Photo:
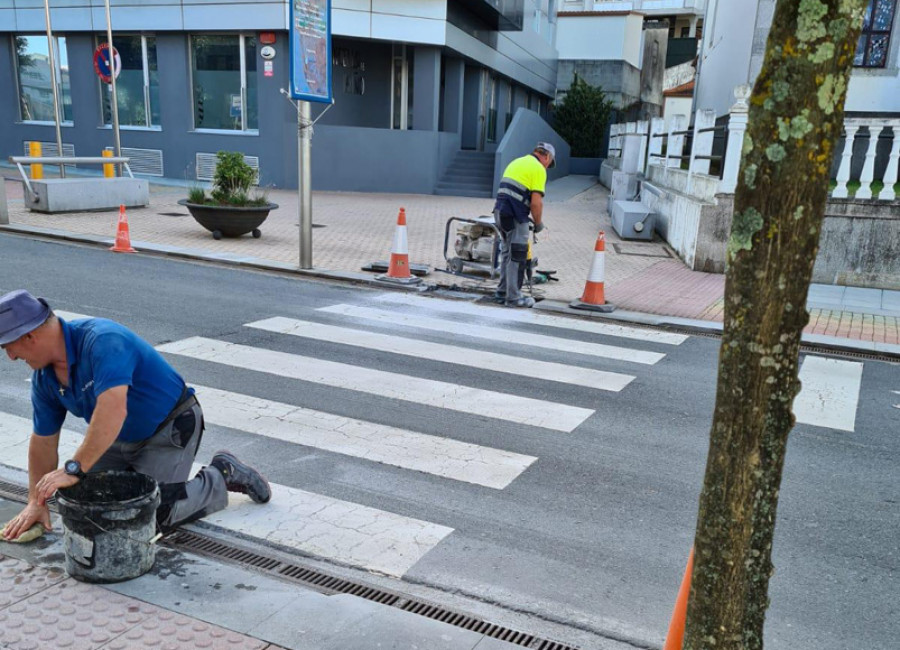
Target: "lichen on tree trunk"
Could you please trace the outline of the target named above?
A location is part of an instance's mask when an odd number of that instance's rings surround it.
[[[801,333],[808,320],[806,300],[817,249],[835,146],[843,127],[843,105],[866,0],[778,0],[762,69],[754,86],[728,252],[724,323],[715,408],[695,539],[695,557],[684,644],[685,650],[755,650],[763,648],[763,625],[768,604],[768,584],[773,571],[771,552],[787,437],[793,425],[792,402],[799,390],[798,358]]]

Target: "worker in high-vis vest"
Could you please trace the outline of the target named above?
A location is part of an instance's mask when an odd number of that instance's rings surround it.
[[[533,307],[535,302],[532,297],[522,295],[521,291],[526,271],[529,238],[532,222],[535,234],[543,230],[542,212],[547,173],[547,169],[555,165],[555,149],[551,143],[538,142],[532,153],[514,160],[506,167],[499,185],[494,211],[495,222],[501,234],[500,261],[500,279],[495,295],[496,301],[510,307]]]

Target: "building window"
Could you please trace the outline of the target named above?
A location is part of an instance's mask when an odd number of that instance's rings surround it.
[[[497,125],[500,85],[498,78],[494,75],[490,75],[488,88],[489,98],[489,103],[487,115],[487,141],[493,143],[497,141]]]
[[[155,37],[135,35],[116,35],[112,41],[121,61],[121,71],[116,80],[117,108],[119,124],[123,126],[151,127],[160,125],[159,104],[159,85]],[[104,124],[111,124],[112,85],[100,81],[101,102]],[[98,43],[106,43],[106,35],[98,37]]]
[[[894,19],[897,0],[870,0],[864,18],[862,32],[859,39],[854,61],[854,67],[881,68],[886,66],[892,27]]]
[[[392,58],[391,128],[401,130],[413,129],[413,107],[414,75],[412,71],[414,67],[414,51],[403,44],[394,44]]]
[[[57,37],[53,39],[56,70],[51,73],[48,40],[46,36],[15,36],[21,117],[22,121],[55,122],[52,82],[56,84],[60,105],[60,117],[62,122],[72,123],[72,107],[67,50],[65,37]]]
[[[194,128],[201,129],[243,131],[258,130],[257,86],[256,69],[257,46],[255,37],[240,35],[199,35],[191,37],[191,65],[193,94]]]

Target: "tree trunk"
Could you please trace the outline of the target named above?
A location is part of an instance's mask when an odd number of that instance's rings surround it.
[[[749,121],[728,249],[724,323],[715,409],[695,539],[695,560],[683,648],[761,650],[769,579],[773,572],[771,551],[787,436],[793,425],[792,402],[799,390],[798,358],[801,333],[809,318],[806,300],[818,243],[835,146],[843,127],[843,105],[866,0],[778,0],[769,36],[764,64],[751,95]]]

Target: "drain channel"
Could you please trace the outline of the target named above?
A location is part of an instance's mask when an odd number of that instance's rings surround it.
[[[178,530],[160,540],[164,545],[177,550],[190,552],[234,564],[313,589],[326,595],[341,594],[351,595],[455,626],[533,650],[578,650],[576,646],[567,645],[492,623],[471,615],[384,589],[334,576],[320,570],[282,561],[194,531]],[[0,479],[0,497],[26,502],[28,494],[27,488]],[[55,499],[47,502],[55,512]]]

